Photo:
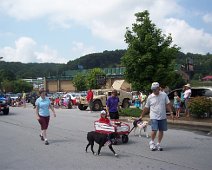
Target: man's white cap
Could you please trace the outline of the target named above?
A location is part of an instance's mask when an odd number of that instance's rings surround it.
[[[106,114],[105,110],[103,110],[99,113],[103,114]]]
[[[154,90],[158,88],[159,87],[159,83],[157,82],[153,82],[151,86],[151,90]]]

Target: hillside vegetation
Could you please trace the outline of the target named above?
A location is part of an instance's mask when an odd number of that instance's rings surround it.
[[[121,57],[125,54],[126,50],[117,50],[113,51],[105,51],[101,53],[99,53],[89,54],[81,57],[75,60],[70,60],[67,64],[47,63],[26,63],[14,62],[8,62],[0,61],[0,78],[2,78],[2,75],[8,74],[14,77],[19,78],[33,78],[57,75],[63,75],[63,72],[67,70],[74,70],[79,69],[78,67],[79,65],[83,66],[84,69],[89,69],[97,67],[103,68],[120,66],[121,60],[120,62]],[[194,78],[199,78],[199,76],[210,75],[212,75],[212,55],[210,54],[203,55],[190,53],[186,54],[180,52],[175,62],[179,65],[185,65],[186,63],[186,59],[188,58],[192,58],[194,63]]]

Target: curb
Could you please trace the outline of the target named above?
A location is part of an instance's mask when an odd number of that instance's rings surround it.
[[[167,119],[167,120],[169,127],[174,128],[184,129],[191,130],[195,130],[204,131],[208,132],[208,135],[212,135],[212,123],[204,122],[189,121],[177,120],[173,120]],[[126,122],[131,123],[133,122],[133,118],[131,117],[120,117],[120,120]],[[145,118],[144,116],[143,120],[147,121],[151,120],[149,118]],[[135,117],[134,121],[136,119]]]
[[[204,122],[189,121],[177,120],[171,121],[173,120],[168,120],[168,124],[172,127],[172,126],[174,127],[187,129],[194,130],[199,130],[203,131],[212,132],[212,123]]]

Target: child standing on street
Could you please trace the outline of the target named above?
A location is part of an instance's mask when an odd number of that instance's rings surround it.
[[[181,100],[176,91],[174,93],[174,103],[173,107],[175,108],[176,114],[176,118],[179,118],[180,116],[180,104]]]
[[[141,104],[140,95],[139,91],[138,93],[137,91],[134,99],[135,99],[135,104],[134,104],[136,108],[140,108]]]

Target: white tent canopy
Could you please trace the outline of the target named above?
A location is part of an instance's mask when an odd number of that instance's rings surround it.
[[[115,80],[112,86],[112,88],[116,89],[117,90],[121,89],[122,90],[129,91],[131,86],[130,85],[129,83],[124,80]]]

